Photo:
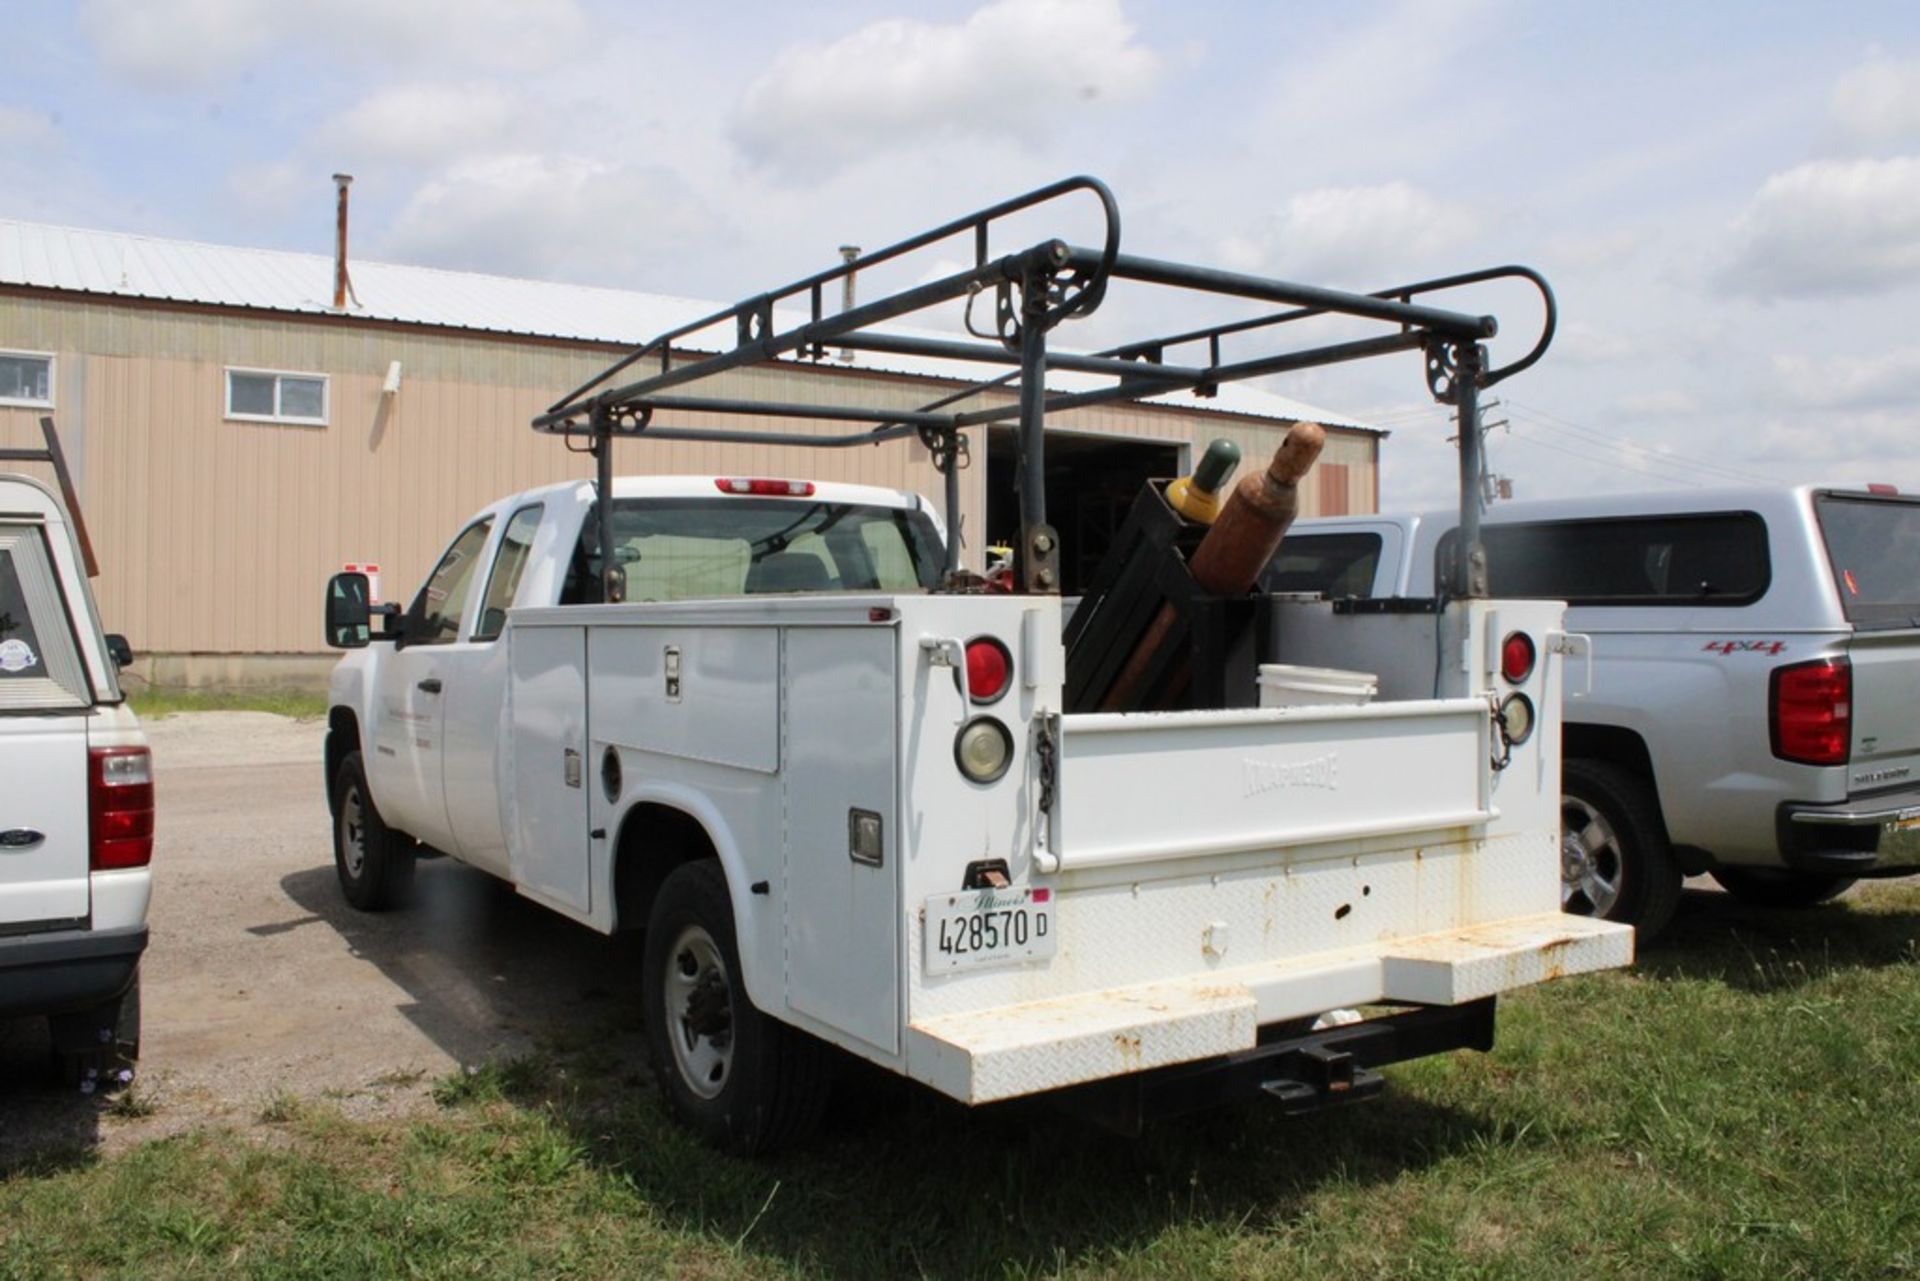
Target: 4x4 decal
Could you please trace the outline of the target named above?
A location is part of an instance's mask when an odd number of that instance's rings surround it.
[[[1717,653],[1725,656],[1741,652],[1751,652],[1772,655],[1778,655],[1787,648],[1787,642],[1776,640],[1718,640],[1709,642],[1703,646],[1703,651]]]

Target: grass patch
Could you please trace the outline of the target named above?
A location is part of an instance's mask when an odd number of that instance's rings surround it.
[[[154,1143],[97,1164],[36,1167],[0,1181],[0,1277],[58,1275],[893,1277],[1689,1277],[1782,1279],[1920,1275],[1920,1036],[1920,889],[1874,886],[1844,905],[1800,914],[1749,912],[1720,899],[1691,899],[1670,943],[1652,949],[1637,970],[1551,984],[1505,1001],[1497,1051],[1432,1058],[1393,1069],[1389,1094],[1364,1106],[1291,1120],[1259,1106],[1219,1111],[1120,1140],[1028,1102],[972,1112],[868,1073],[854,1075],[829,1131],[812,1150],[759,1163],[707,1152],[670,1123],[647,1080],[583,1046],[463,1071],[435,1087],[441,1110],[413,1122],[355,1122],[316,1108],[291,1108],[268,1141],[216,1130]]]
[[[327,694],[287,689],[267,689],[207,690],[147,687],[128,691],[129,702],[136,714],[143,719],[184,712],[225,711],[257,711],[304,719],[325,717],[328,710]]]

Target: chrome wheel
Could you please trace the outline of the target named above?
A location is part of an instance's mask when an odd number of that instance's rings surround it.
[[[1623,854],[1621,841],[1613,826],[1597,809],[1579,797],[1564,795],[1562,799],[1561,877],[1561,901],[1563,911],[1607,918],[1619,904],[1622,882]]]
[[[678,1074],[689,1089],[703,1099],[713,1099],[725,1088],[732,1064],[734,1051],[731,982],[723,955],[714,938],[700,925],[689,925],[676,937],[663,978],[664,1000],[669,1038]]]
[[[357,879],[362,875],[366,861],[366,842],[367,838],[364,809],[359,787],[349,787],[341,797],[340,808],[340,853],[342,865],[348,876]]]

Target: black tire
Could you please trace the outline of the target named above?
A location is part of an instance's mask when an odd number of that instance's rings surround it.
[[[387,827],[377,811],[366,782],[361,753],[350,752],[340,762],[332,791],[334,860],[344,895],[351,905],[364,911],[378,911],[404,904],[411,892],[416,852],[411,840]]]
[[[755,1009],[744,988],[727,881],[718,860],[704,859],[676,867],[661,886],[650,914],[642,962],[643,1002],[647,1042],[656,1077],[674,1114],[709,1143],[745,1155],[797,1145],[815,1131],[831,1090],[831,1056],[826,1046]]]
[[[1789,909],[1808,908],[1828,902],[1852,886],[1857,878],[1771,869],[1729,869],[1714,870],[1711,875],[1726,890],[1744,902],[1764,907]]]
[[[1632,924],[1642,942],[1656,936],[1666,927],[1678,905],[1682,882],[1652,790],[1643,779],[1611,763],[1575,758],[1564,763],[1562,785],[1562,910]]]
[[[139,1056],[141,1033],[141,998],[139,971],[123,995],[91,1010],[54,1016],[51,1021],[51,1040],[55,1070],[62,1084],[75,1087],[91,1077],[107,1089],[121,1085],[120,1073],[134,1068]]]

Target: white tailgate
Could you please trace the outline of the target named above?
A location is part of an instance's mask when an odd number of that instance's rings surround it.
[[[1066,716],[1063,721],[1058,851],[1063,869],[1114,865],[1472,825],[1495,817],[1487,795],[1489,711],[1483,699],[1453,699],[1363,706],[1221,712]]]
[[[89,832],[86,715],[41,715],[0,714],[0,927],[42,922],[69,921],[87,917],[89,909]]]

